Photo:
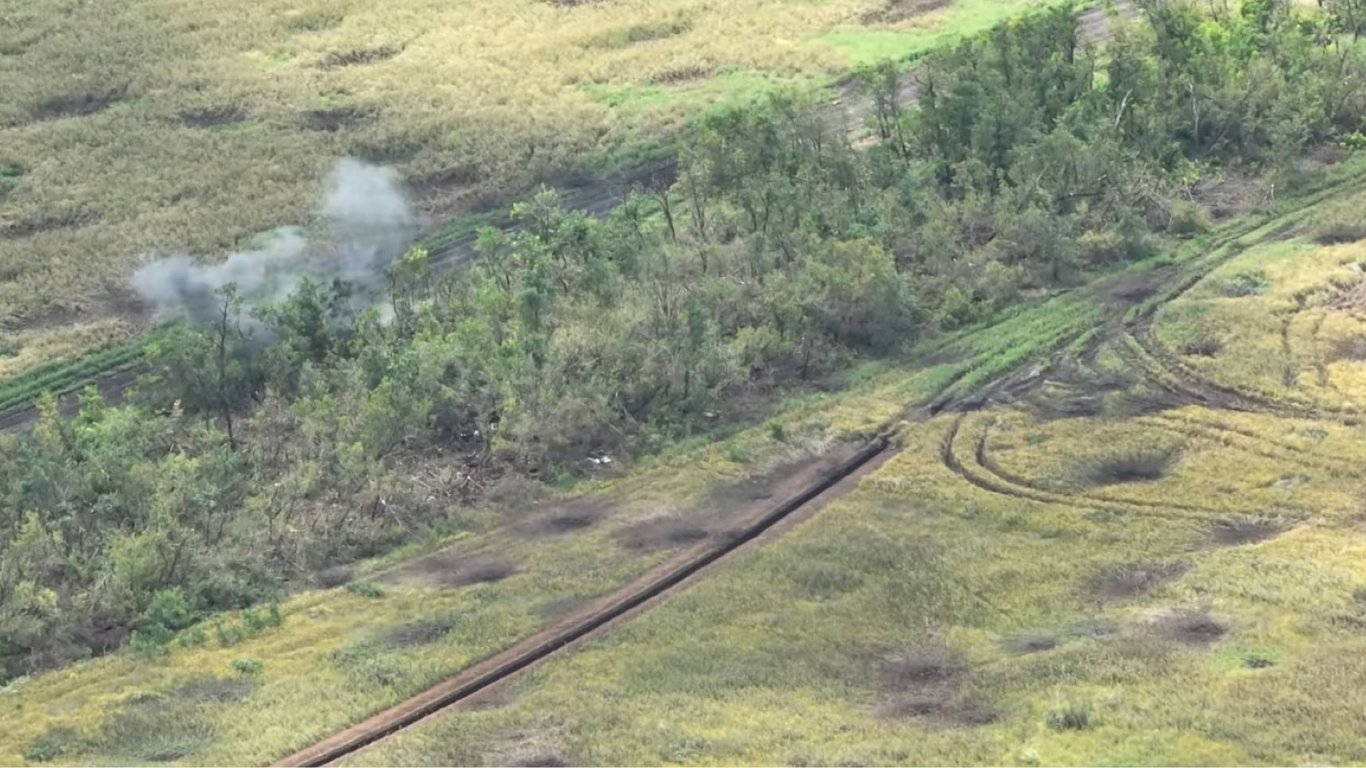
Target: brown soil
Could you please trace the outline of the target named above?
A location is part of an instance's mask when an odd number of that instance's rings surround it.
[[[1182,575],[1188,570],[1189,566],[1182,563],[1134,563],[1108,566],[1101,569],[1088,580],[1086,588],[1090,596],[1105,601],[1125,600],[1142,596],[1150,593],[1160,586]]]
[[[471,667],[431,689],[282,760],[280,765],[319,765],[334,761],[449,707],[477,707],[482,699],[498,695],[506,682],[557,653],[563,653],[654,606],[659,601],[693,583],[715,561],[759,545],[783,533],[821,508],[824,504],[855,487],[860,478],[875,469],[894,453],[883,438],[859,450],[845,445],[825,461],[809,463],[800,471],[775,483],[784,501],[774,506],[758,505],[737,512],[736,524],[744,523],[733,538],[720,542],[703,541],[613,593],[576,609],[556,624]]]
[[[932,645],[894,658],[884,666],[882,677],[883,685],[897,691],[929,684],[940,684],[950,682],[960,677],[967,669],[966,663],[941,645]]]
[[[712,535],[712,531],[706,526],[681,514],[666,514],[640,521],[622,530],[617,537],[622,546],[632,550],[641,551],[676,548],[686,546],[708,538]]]
[[[243,700],[257,688],[256,680],[240,678],[222,678],[204,677],[195,679],[182,685],[171,694],[173,698],[194,702],[230,703]]]
[[[77,391],[65,393],[58,397],[58,406],[62,415],[68,417],[74,415],[79,409],[79,389],[89,383],[96,387],[106,403],[113,405],[122,402],[126,391],[134,385],[139,377],[148,371],[140,366],[104,374],[89,382],[80,383]],[[10,431],[30,428],[38,422],[39,414],[35,405],[29,404],[11,409],[0,414],[0,432]]]
[[[247,119],[248,113],[243,107],[236,105],[220,105],[216,106],[189,110],[180,113],[179,118],[182,123],[188,126],[198,128],[214,128],[241,122]]]
[[[588,497],[580,497],[555,504],[549,508],[535,510],[516,522],[511,527],[515,534],[528,538],[538,538],[558,536],[577,532],[593,527],[603,520],[611,511],[611,505],[600,498]]]
[[[887,697],[877,708],[878,715],[888,719],[911,718],[924,719],[950,726],[977,726],[989,724],[999,719],[1000,713],[995,708],[962,695],[960,689],[970,669],[967,663],[940,644],[932,644],[892,658],[882,666],[879,682]]]
[[[78,228],[98,222],[101,218],[101,213],[89,210],[46,211],[23,219],[0,224],[0,239],[25,239],[57,230]]]
[[[86,91],[61,95],[46,99],[35,105],[30,112],[34,120],[43,121],[86,116],[98,113],[125,99],[128,95],[126,86],[104,90]]]
[[[1059,642],[1058,638],[1052,635],[1032,633],[1027,633],[1008,638],[1001,642],[1001,646],[1009,652],[1020,655],[1025,655],[1044,652],[1052,650],[1058,646]]]
[[[894,24],[926,14],[950,5],[952,0],[887,0],[880,7],[869,10],[859,18],[864,25]]]
[[[1157,619],[1153,626],[1160,633],[1171,639],[1184,644],[1199,645],[1211,643],[1225,635],[1229,630],[1225,624],[1211,616],[1206,608],[1178,610]]]
[[[306,111],[301,116],[301,124],[304,129],[315,131],[332,133],[355,127],[374,119],[376,112],[372,109],[354,106],[332,108]]]
[[[1314,233],[1314,241],[1322,245],[1329,245],[1353,243],[1366,238],[1366,224],[1354,221],[1334,221],[1323,226]]]
[[[489,555],[473,555],[463,552],[444,550],[410,562],[380,576],[377,581],[390,584],[418,584],[456,588],[478,583],[488,583],[500,581],[516,573],[516,565],[498,557]]]
[[[1357,362],[1366,361],[1366,338],[1360,337],[1339,340],[1333,347],[1333,358],[1340,361],[1344,360]]]
[[[551,600],[537,607],[535,614],[544,619],[556,619],[578,610],[589,602],[588,598],[574,597],[563,597]]]
[[[400,48],[392,46],[382,46],[374,48],[364,48],[338,52],[331,52],[318,64],[321,69],[331,69],[363,65],[382,61],[393,58],[401,52]]]
[[[459,621],[455,616],[441,619],[420,619],[387,630],[380,635],[379,640],[386,645],[392,647],[408,647],[428,644],[440,639],[450,632]]]
[[[329,589],[341,586],[351,581],[355,575],[354,569],[350,566],[342,565],[323,569],[314,575],[314,583],[321,588]]]
[[[649,82],[653,84],[666,85],[673,85],[702,79],[711,75],[715,69],[711,64],[700,63],[686,63],[659,71],[650,76]]]
[[[1289,526],[1284,520],[1276,517],[1241,517],[1224,519],[1216,522],[1209,532],[1210,541],[1215,545],[1228,547],[1253,544],[1273,538],[1285,532]]]

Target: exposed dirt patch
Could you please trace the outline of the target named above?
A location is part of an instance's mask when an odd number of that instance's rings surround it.
[[[879,716],[886,718],[924,718],[947,725],[978,726],[994,722],[1001,716],[997,709],[977,700],[960,695],[959,689],[969,669],[967,663],[941,644],[933,644],[892,658],[882,666],[879,683],[889,696],[876,708]]]
[[[1330,309],[1347,312],[1357,313],[1366,311],[1366,280],[1360,280],[1341,291],[1327,306]]]
[[[929,684],[942,684],[954,681],[967,671],[967,664],[944,646],[935,644],[915,650],[895,657],[885,664],[882,673],[882,681],[885,687],[895,690],[903,690]]]
[[[257,688],[257,683],[253,680],[241,678],[218,678],[204,677],[189,682],[176,689],[171,695],[175,699],[197,702],[228,703],[240,701],[248,697]]]
[[[553,599],[539,606],[535,610],[536,615],[542,618],[551,619],[563,616],[579,609],[588,604],[588,599],[573,596]]]
[[[565,759],[554,753],[542,753],[511,763],[511,765],[523,768],[563,768],[569,764]]]
[[[304,129],[321,132],[337,132],[363,124],[372,120],[378,114],[374,109],[356,106],[346,106],[306,111],[301,116],[301,124]]]
[[[1340,340],[1334,344],[1332,351],[1333,358],[1339,361],[1343,360],[1357,362],[1366,361],[1366,337],[1354,337]]]
[[[334,28],[344,20],[343,14],[321,10],[319,11],[300,13],[288,19],[285,23],[285,29],[292,33],[310,33],[323,31]]]
[[[1156,563],[1147,562],[1106,566],[1097,571],[1088,581],[1085,588],[1088,594],[1105,601],[1124,600],[1146,595],[1165,583],[1177,578],[1186,572],[1190,566],[1183,563]]]
[[[1170,639],[1184,644],[1199,645],[1212,643],[1227,634],[1229,630],[1226,624],[1212,616],[1206,608],[1189,608],[1173,611],[1154,620],[1152,626],[1160,634]]]
[[[44,212],[14,221],[0,222],[0,238],[9,239],[24,239],[50,232],[87,226],[100,220],[101,214],[88,210],[68,210]]]
[[[420,619],[386,630],[377,638],[385,645],[391,647],[410,647],[424,645],[437,641],[450,632],[458,623],[458,617],[448,617]]]
[[[462,163],[410,178],[409,185],[415,194],[425,197],[441,190],[473,186],[486,180],[486,174],[476,166]]]
[[[1167,474],[1178,458],[1177,451],[1162,449],[1137,449],[1101,458],[1083,469],[1083,477],[1090,485],[1099,486],[1150,482],[1158,480]]]
[[[522,536],[534,538],[565,535],[588,529],[599,523],[611,510],[609,504],[598,498],[582,497],[557,504],[547,509],[536,510],[529,514],[525,520],[518,521],[512,528]]]
[[[711,533],[709,526],[680,513],[666,513],[638,521],[620,531],[617,537],[622,546],[632,550],[643,551],[684,547],[698,542],[709,537]]]
[[[352,143],[350,151],[352,155],[369,163],[383,165],[393,165],[410,161],[418,155],[422,148],[423,143],[419,138],[409,135],[398,135],[375,140],[358,140]]]
[[[846,451],[836,450],[824,456],[799,459],[780,466],[768,472],[719,487],[708,493],[700,509],[667,510],[641,518],[615,532],[614,536],[621,545],[629,549],[640,551],[681,548],[712,538],[724,536],[750,513],[791,494],[816,473],[834,466],[847,457]]]
[[[683,61],[657,71],[649,77],[649,83],[657,85],[675,85],[707,78],[714,72],[715,68],[711,63],[703,61]]]
[[[442,551],[413,561],[382,576],[379,581],[386,583],[408,583],[455,588],[481,583],[490,583],[500,581],[516,573],[518,569],[514,564],[493,555],[473,555],[451,551]]]
[[[354,577],[354,569],[345,565],[326,568],[317,572],[314,577],[315,583],[320,587],[328,589],[339,587],[351,581]]]
[[[496,735],[492,745],[475,764],[501,766],[556,768],[562,766],[578,764],[566,757],[564,725],[553,719],[541,718],[536,721],[502,731]]]
[[[1277,516],[1258,516],[1229,518],[1215,522],[1208,533],[1211,543],[1217,546],[1227,547],[1253,544],[1273,538],[1288,530],[1290,524],[1284,519]]]
[[[1224,346],[1219,339],[1211,337],[1201,337],[1184,342],[1177,351],[1182,355],[1211,358],[1217,356]]]
[[[1366,223],[1356,221],[1336,220],[1323,225],[1316,230],[1313,237],[1315,242],[1321,245],[1328,245],[1354,243],[1366,238]]]
[[[1195,202],[1207,211],[1210,217],[1216,221],[1238,216],[1243,216],[1266,207],[1272,200],[1269,189],[1256,179],[1234,174],[1229,174],[1219,177],[1203,179],[1191,189],[1191,195]]]
[[[186,125],[195,128],[210,129],[243,122],[247,119],[248,115],[245,109],[238,105],[218,105],[182,111],[178,116],[181,122]]]
[[[31,117],[36,121],[45,121],[92,115],[103,111],[117,103],[126,99],[128,94],[126,86],[99,90],[83,91],[59,95],[47,98],[33,105],[30,110]]]
[[[932,12],[950,5],[953,0],[885,0],[879,6],[864,12],[860,17],[860,22],[866,25],[894,24]]]
[[[598,35],[588,40],[585,45],[595,47],[615,49],[677,37],[691,30],[693,25],[690,20],[680,18],[668,21],[638,24]]]
[[[369,64],[391,59],[401,53],[402,48],[387,45],[373,48],[361,48],[329,53],[319,62],[318,66],[323,69],[331,69]]]
[[[1059,643],[1058,637],[1049,634],[1027,633],[1007,638],[1001,642],[1001,646],[1009,652],[1020,655],[1024,655],[1049,651],[1057,647]]]
[[[1170,278],[1173,270],[1168,267],[1147,272],[1120,276],[1102,281],[1093,291],[1093,295],[1111,308],[1125,309],[1153,296]]]

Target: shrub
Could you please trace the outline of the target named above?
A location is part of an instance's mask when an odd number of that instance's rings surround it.
[[[145,653],[159,653],[178,631],[186,628],[199,619],[179,587],[160,591],[154,595],[148,607],[139,621],[138,627],[133,633],[131,641],[135,648]]]
[[[1094,485],[1106,485],[1139,482],[1150,482],[1161,478],[1168,472],[1176,457],[1174,451],[1152,448],[1143,448],[1102,458],[1089,467],[1086,473],[1087,480]]]
[[[1241,297],[1264,294],[1270,286],[1264,273],[1260,271],[1245,271],[1232,276],[1224,282],[1220,292],[1225,297]]]
[[[384,597],[386,593],[383,588],[378,585],[368,581],[357,581],[347,584],[345,588],[347,592],[363,597],[376,599]]]
[[[1210,228],[1209,221],[1201,210],[1194,204],[1185,202],[1173,204],[1171,209],[1167,228],[1170,233],[1177,236],[1188,237],[1206,233]]]
[[[23,759],[28,762],[48,762],[64,754],[67,750],[76,740],[76,734],[71,729],[59,726],[49,728],[26,747],[23,752]]]
[[[1334,220],[1319,227],[1314,236],[1315,242],[1324,245],[1351,243],[1366,239],[1366,223],[1356,221]]]
[[[1048,727],[1056,731],[1076,731],[1090,729],[1094,723],[1092,706],[1089,701],[1075,700],[1069,700],[1051,708],[1046,714],[1045,721]]]
[[[260,659],[253,657],[244,657],[236,659],[232,662],[232,667],[234,671],[241,675],[248,676],[260,675],[264,669],[264,664]]]

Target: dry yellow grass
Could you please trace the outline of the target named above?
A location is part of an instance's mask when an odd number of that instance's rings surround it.
[[[449,212],[595,157],[600,162],[661,137],[708,105],[745,99],[780,86],[820,84],[862,61],[925,49],[943,36],[971,32],[1043,0],[966,0],[922,6],[900,0],[762,0],[654,2],[635,0],[574,4],[542,0],[398,1],[375,5],[342,0],[159,0],[97,4],[34,0],[0,19],[0,231],[0,344],[41,346],[80,347],[96,321],[126,308],[126,276],[139,258],[156,249],[216,255],[268,228],[301,221],[312,208],[318,180],[335,157],[352,154],[399,167],[431,211]]]

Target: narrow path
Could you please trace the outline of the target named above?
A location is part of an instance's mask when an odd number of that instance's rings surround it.
[[[871,471],[892,454],[890,436],[883,433],[845,461],[822,475],[818,480],[727,539],[658,574],[653,574],[613,594],[598,611],[573,623],[543,632],[451,678],[354,726],[282,760],[278,766],[317,766],[332,763],[510,678],[570,646],[599,635],[651,602],[679,590],[706,568],[746,547],[786,522],[810,513],[854,487],[858,478]]]

